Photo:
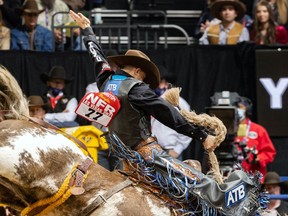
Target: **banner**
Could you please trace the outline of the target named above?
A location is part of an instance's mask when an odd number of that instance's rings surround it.
[[[257,109],[258,123],[267,129],[270,136],[288,136],[288,123],[287,119],[288,113],[288,90],[287,92],[288,84],[288,50],[281,50],[281,48],[276,49],[262,50],[256,50],[256,60],[257,94]]]

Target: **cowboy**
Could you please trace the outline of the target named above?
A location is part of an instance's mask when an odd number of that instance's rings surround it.
[[[48,103],[45,103],[42,97],[38,95],[31,95],[33,96],[29,96],[28,99],[29,113],[30,117],[34,117],[43,120],[44,117],[48,109]]]
[[[76,98],[72,96],[66,94],[64,90],[65,86],[73,80],[73,78],[67,78],[65,69],[61,66],[54,66],[48,73],[44,73],[40,75],[41,80],[47,85],[48,89],[45,97],[50,103],[50,108],[44,117],[44,120],[58,127],[69,127],[80,126],[75,120],[77,116],[74,111],[77,108],[78,102]]]
[[[138,50],[129,50],[123,55],[111,56],[107,59],[98,43],[91,27],[89,19],[83,16],[83,14],[70,11],[70,15],[83,31],[85,45],[95,63],[96,81],[99,89],[114,99],[120,100],[121,107],[115,106],[118,111],[108,126],[111,143],[123,152],[124,158],[133,157],[142,164],[146,164],[155,171],[152,178],[149,175],[150,171],[146,170],[144,172],[148,171],[148,179],[167,192],[171,190],[170,194],[179,192],[182,202],[184,196],[191,193],[199,197],[198,201],[202,203],[203,211],[207,211],[206,203],[215,208],[225,209],[224,213],[229,212],[228,216],[233,212],[239,212],[239,215],[250,215],[258,205],[255,201],[251,204],[248,191],[255,186],[254,180],[256,179],[248,177],[246,173],[241,170],[233,172],[229,180],[235,180],[229,184],[220,186],[215,180],[201,173],[191,166],[168,155],[161,147],[151,133],[150,117],[152,116],[174,130],[202,142],[206,151],[213,151],[217,146],[215,136],[209,134],[201,127],[190,123],[170,104],[156,94],[154,90],[159,85],[160,75],[158,68],[144,53]],[[119,69],[113,71],[107,61],[117,65]],[[244,205],[237,205],[245,196],[248,198]],[[239,191],[242,197],[237,196],[231,191]],[[102,104],[106,106],[109,100],[105,100]],[[162,183],[165,178],[166,189],[163,189],[164,185]],[[230,198],[225,202],[225,196]],[[252,208],[245,207],[246,205],[252,206]],[[91,110],[87,109],[89,116]],[[126,149],[124,145],[131,147]],[[99,115],[95,118],[102,118]],[[95,103],[99,101],[99,96]]]
[[[115,132],[122,141],[126,145],[139,152],[146,160],[151,160],[152,148],[159,152],[163,151],[155,138],[151,136],[151,131],[150,116],[154,117],[169,127],[183,134],[199,140],[203,143],[206,150],[212,151],[216,148],[215,143],[215,137],[207,134],[203,129],[187,122],[174,107],[166,102],[155,93],[154,89],[159,85],[160,75],[158,68],[144,53],[138,50],[129,50],[123,55],[110,56],[107,60],[97,41],[90,25],[90,21],[80,13],[77,14],[70,10],[71,16],[84,31],[84,41],[86,46],[89,51],[92,58],[95,63],[97,77],[96,81],[99,89],[102,91],[112,91],[119,99],[121,103],[121,108],[109,126],[109,131]],[[108,61],[117,65],[120,69],[112,71],[109,65]],[[149,149],[147,154],[146,148]]]
[[[11,34],[11,50],[25,50],[46,51],[52,51],[52,32],[46,28],[40,25],[37,25],[37,21],[39,14],[44,10],[39,10],[37,4],[34,0],[28,0],[24,2],[23,8],[20,12],[24,20],[24,24],[18,28],[12,29]]]
[[[199,39],[200,44],[214,44],[227,45],[225,44],[231,45],[236,44],[243,41],[249,41],[249,33],[246,27],[235,21],[236,19],[241,20],[245,14],[246,8],[244,4],[238,0],[216,0],[211,6],[210,10],[212,15],[216,18],[220,20],[221,22],[217,24],[209,26],[205,31],[203,35],[200,40]]]
[[[279,174],[273,171],[269,172],[267,172],[267,174],[265,176],[263,185],[265,190],[266,191],[270,194],[278,195],[281,194],[281,190],[286,189],[288,189],[288,182],[286,181],[280,181],[280,177]],[[288,214],[288,204],[286,201],[275,199],[271,199],[269,203],[268,204],[268,211],[263,214],[264,215],[274,216],[279,215],[283,216]]]

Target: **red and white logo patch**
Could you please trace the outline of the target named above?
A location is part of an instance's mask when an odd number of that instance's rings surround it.
[[[111,120],[115,117],[118,112],[120,108],[120,102],[118,98],[111,92],[90,92],[85,95],[81,100],[78,106],[75,111],[75,113],[89,120],[90,121],[96,122],[106,127],[110,124]]]

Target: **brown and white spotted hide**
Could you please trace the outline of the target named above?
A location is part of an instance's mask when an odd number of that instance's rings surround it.
[[[78,147],[74,143],[64,136],[54,131],[51,131],[31,122],[20,120],[7,120],[0,123],[0,203],[8,205],[19,211],[38,200],[52,196],[58,191],[66,177],[76,163],[81,163],[86,157]],[[131,185],[115,194],[94,211],[91,215],[104,216],[131,216],[151,216],[172,215],[169,208],[157,197],[145,190]],[[47,214],[47,216],[84,216],[83,211],[95,202],[100,195],[105,193],[119,183],[124,181],[126,178],[116,172],[111,173],[97,164],[93,164],[89,167],[88,176],[83,185],[86,191],[82,195],[76,196],[72,195],[66,202]]]

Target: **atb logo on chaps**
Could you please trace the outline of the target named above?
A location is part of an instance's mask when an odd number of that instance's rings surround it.
[[[246,191],[244,185],[244,183],[242,183],[230,190],[225,193],[225,199],[226,207],[230,207],[230,206],[234,205],[242,200],[246,197]]]

